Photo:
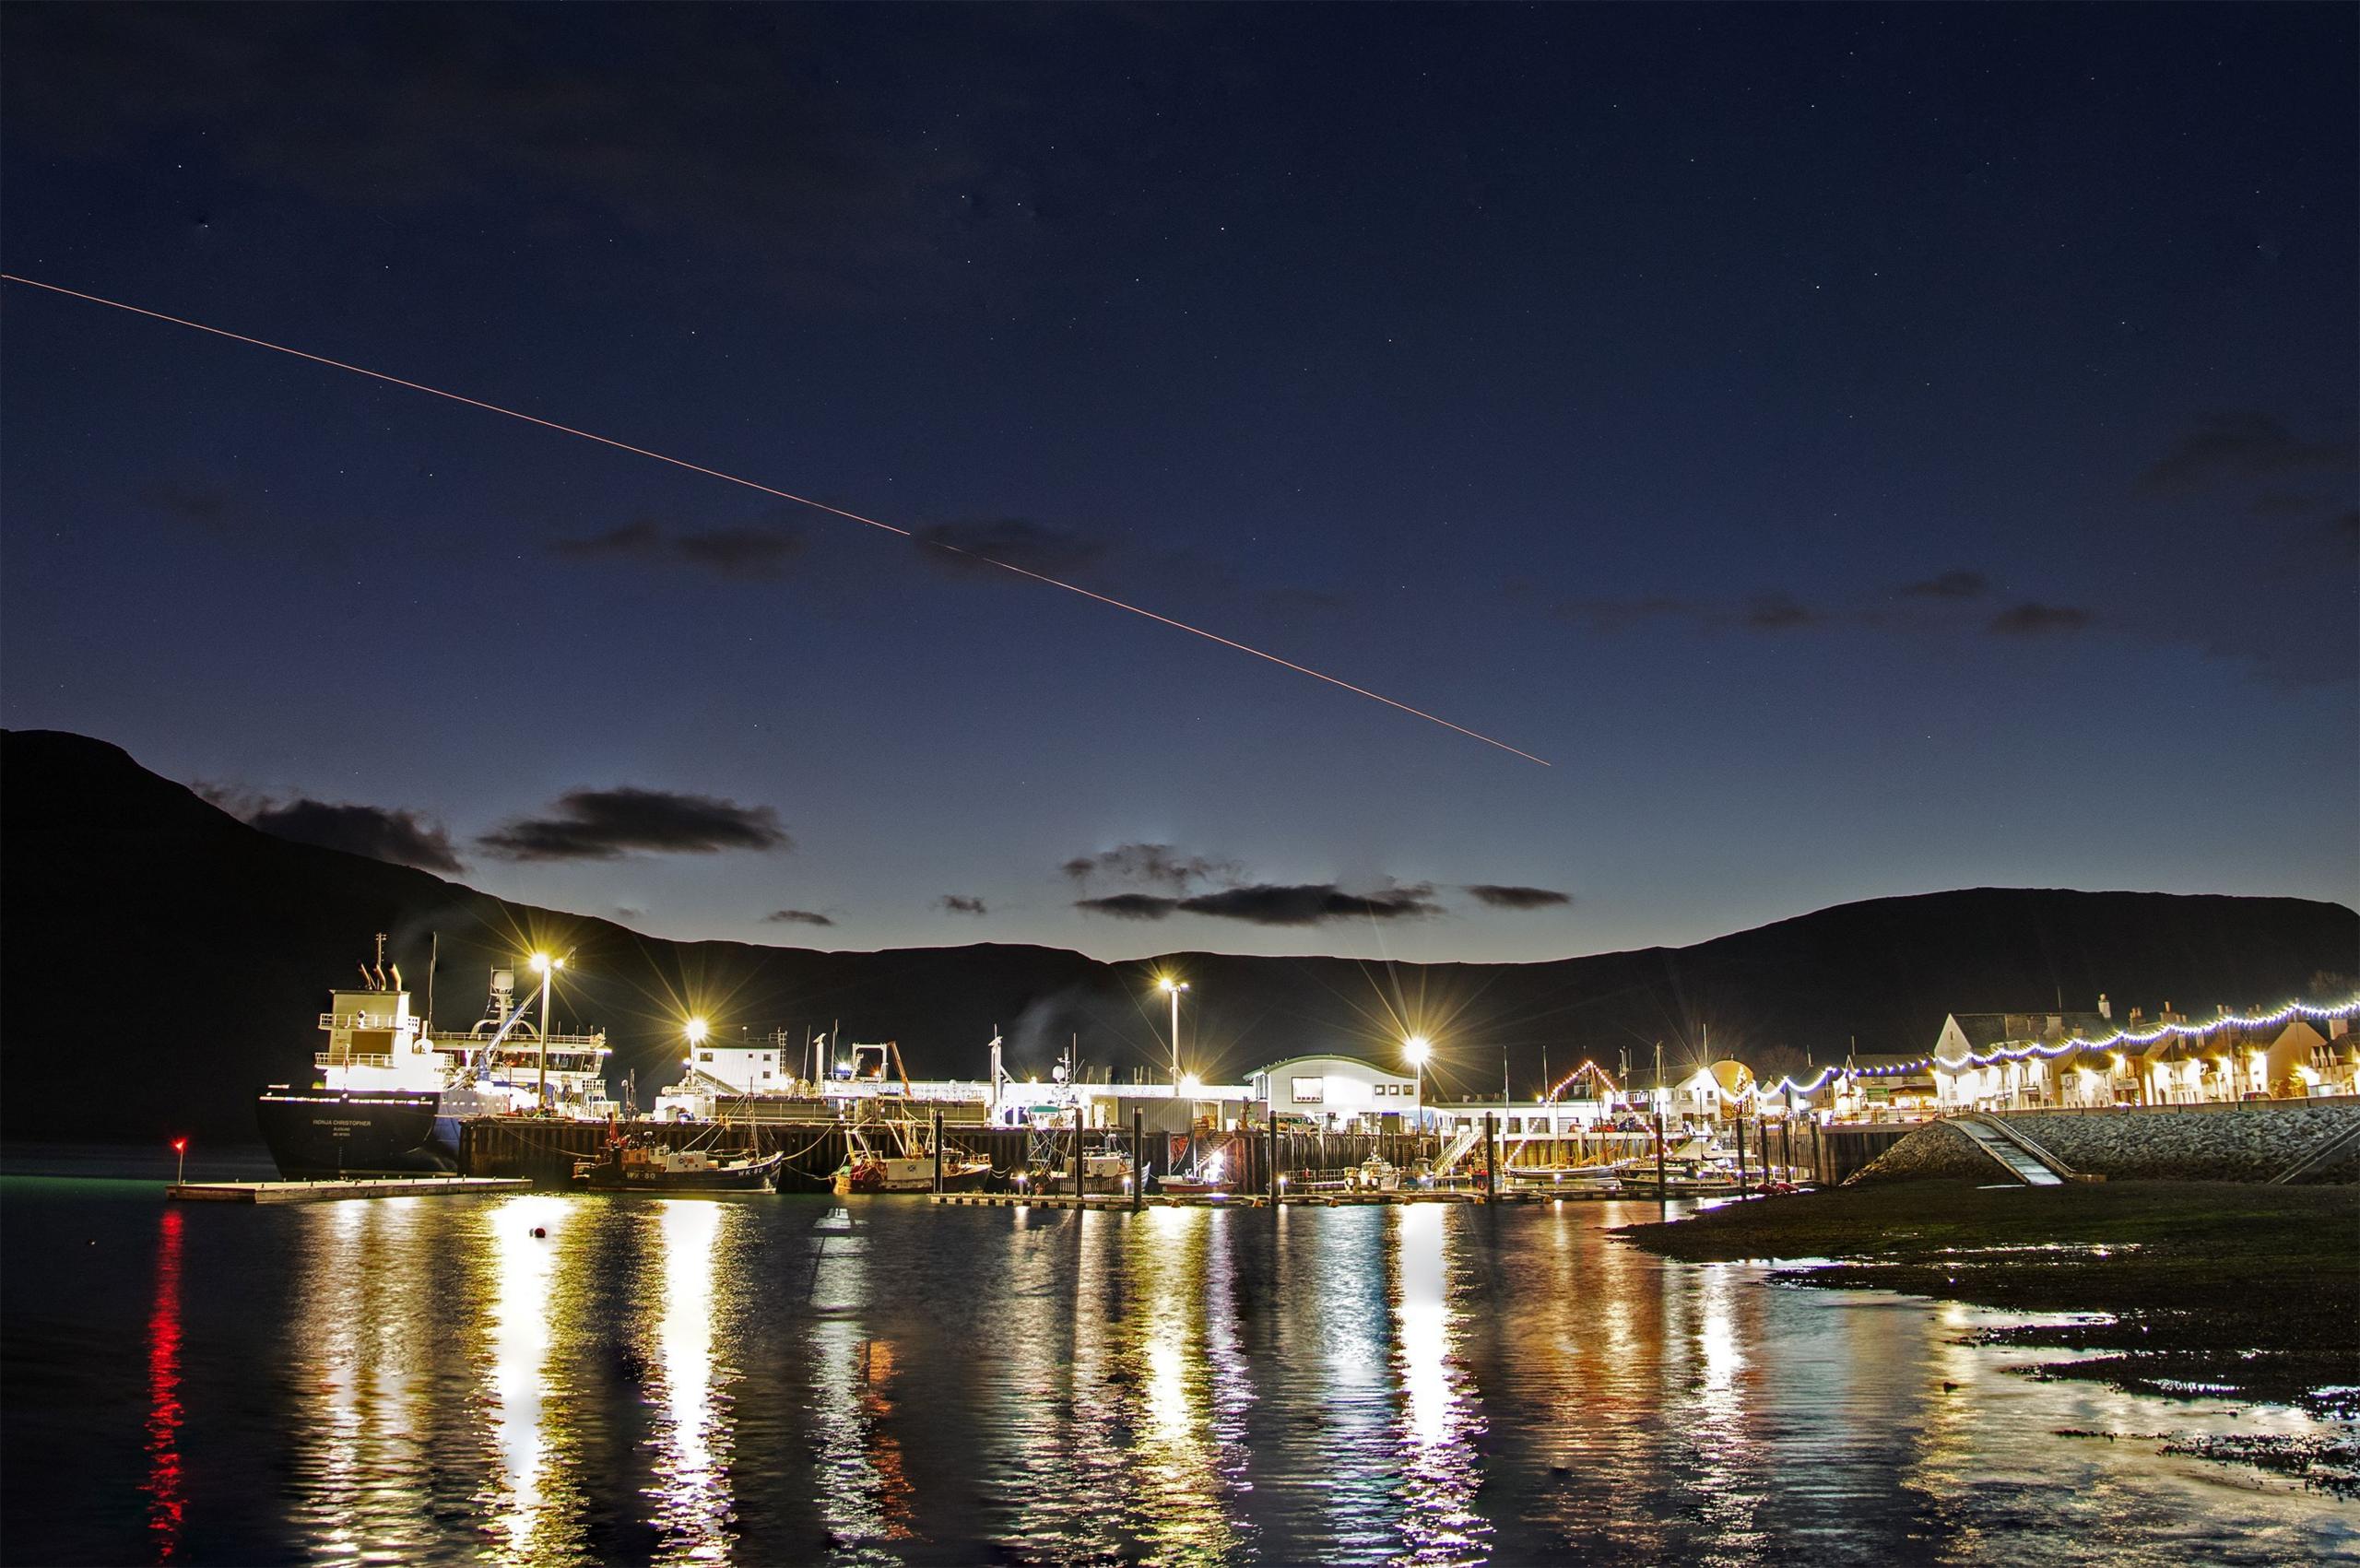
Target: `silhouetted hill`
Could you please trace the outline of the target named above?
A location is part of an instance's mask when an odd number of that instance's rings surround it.
[[[1166,1059],[1165,1014],[1147,978],[1166,962],[1193,982],[1184,1025],[1192,1064],[1221,1079],[1295,1053],[1332,1047],[1390,1057],[1406,1026],[1436,1035],[1442,1082],[1459,1092],[1497,1092],[1504,1047],[1519,1095],[1538,1080],[1542,1048],[1559,1075],[1589,1055],[1611,1067],[1623,1048],[1645,1073],[1658,1038],[1671,1066],[1693,1061],[1703,1045],[1773,1068],[1860,1051],[1928,1049],[1947,1011],[2087,1008],[2106,991],[2118,1008],[2272,1005],[2304,990],[2317,973],[2360,972],[2360,916],[2343,906],[2300,900],[1982,889],[1847,904],[1696,945],[1525,964],[1415,964],[1187,953],[1109,964],[1060,949],[1000,944],[852,953],[654,939],[605,921],[509,903],[430,874],[262,834],[102,742],[53,731],[0,736],[0,1126],[8,1136],[146,1138],[183,1128],[211,1138],[252,1138],[251,1097],[263,1082],[301,1080],[320,1040],[314,1018],[382,929],[416,994],[425,995],[430,932],[442,937],[434,1016],[448,1026],[478,1016],[487,970],[541,942],[575,953],[558,1011],[609,1029],[617,1077],[635,1067],[643,1097],[673,1076],[679,1019],[690,1003],[760,1031],[841,1023],[848,1039],[899,1039],[913,1075],[980,1077],[992,1027],[1007,1032],[1014,1069],[1044,1069],[1071,1033],[1091,1063],[1150,1068]]]

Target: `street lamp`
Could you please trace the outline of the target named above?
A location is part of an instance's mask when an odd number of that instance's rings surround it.
[[[709,1032],[708,1020],[702,1017],[692,1017],[686,1021],[685,1033],[691,1046],[699,1045],[707,1038]]]
[[[1169,996],[1171,1008],[1172,1058],[1172,1076],[1176,1096],[1181,1083],[1179,1022],[1179,1007],[1180,994],[1189,989],[1187,983],[1176,982],[1168,976],[1159,978],[1157,987]]]
[[[1416,1103],[1418,1125],[1422,1129],[1424,1119],[1424,1111],[1422,1098],[1422,1070],[1432,1052],[1432,1043],[1426,1036],[1420,1034],[1409,1037],[1404,1043],[1404,1057],[1413,1067],[1417,1079]]]
[[[539,1071],[536,1103],[542,1114],[547,1114],[549,1107],[547,1093],[551,1001],[555,974],[564,967],[564,959],[536,951],[530,958],[530,969],[544,977],[541,991],[541,1020],[539,1048]]]

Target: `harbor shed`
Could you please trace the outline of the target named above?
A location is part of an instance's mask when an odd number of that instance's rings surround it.
[[[1290,1117],[1331,1131],[1400,1131],[1417,1125],[1420,1105],[1419,1082],[1414,1077],[1386,1070],[1361,1058],[1322,1055],[1289,1058],[1257,1070],[1248,1079],[1257,1096],[1267,1104],[1270,1117],[1282,1122]]]

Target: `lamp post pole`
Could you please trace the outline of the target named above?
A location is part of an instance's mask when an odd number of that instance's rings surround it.
[[[1179,1091],[1182,1077],[1180,1055],[1179,1014],[1180,994],[1189,988],[1187,983],[1177,982],[1167,976],[1158,980],[1159,988],[1165,992],[1170,1000],[1171,1049],[1171,1080],[1175,1099]]]
[[[537,952],[532,956],[531,967],[543,976],[539,1048],[539,1068],[537,1093],[537,1108],[540,1114],[548,1114],[549,1103],[547,1096],[552,992],[556,972],[562,969],[564,960]]]

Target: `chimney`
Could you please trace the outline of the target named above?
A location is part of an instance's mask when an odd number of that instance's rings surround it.
[[[2349,1032],[2350,1020],[2346,1017],[2338,1016],[2330,1020],[2330,1032],[2328,1039],[2342,1039]]]
[[[2111,1020],[2110,1004],[2106,994],[2101,993],[2097,1001],[2097,1011],[2102,1019]]]

